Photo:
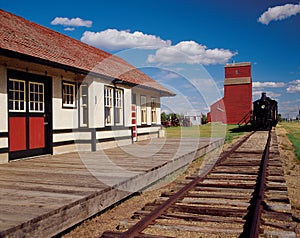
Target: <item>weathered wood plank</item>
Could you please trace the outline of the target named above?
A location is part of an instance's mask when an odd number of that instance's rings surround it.
[[[0,237],[12,236],[19,237],[50,237],[93,215],[134,192],[145,187],[175,170],[191,162],[196,156],[205,154],[204,147],[212,142],[208,139],[176,139],[166,140],[161,147],[162,139],[152,139],[150,143],[142,145],[138,144],[130,145],[125,148],[117,148],[94,152],[71,153],[60,155],[39,157],[32,159],[17,161],[8,164],[0,165]],[[214,145],[210,149],[214,148],[221,144],[221,141],[213,141]],[[143,156],[146,150],[148,156]]]

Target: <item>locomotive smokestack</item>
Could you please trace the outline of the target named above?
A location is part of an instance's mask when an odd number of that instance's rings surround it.
[[[261,100],[265,101],[266,99],[266,94],[267,93],[263,92],[261,98]]]

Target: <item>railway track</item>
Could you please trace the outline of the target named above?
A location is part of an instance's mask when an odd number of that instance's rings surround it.
[[[220,156],[215,163],[207,166],[205,170],[188,177],[178,185],[178,191],[171,191],[163,194],[152,203],[147,204],[141,211],[136,211],[130,220],[122,222],[129,228],[125,231],[107,231],[103,233],[102,238],[125,237],[240,237],[296,237],[294,230],[295,226],[292,220],[291,210],[283,170],[280,159],[275,131],[261,132],[250,133]]]

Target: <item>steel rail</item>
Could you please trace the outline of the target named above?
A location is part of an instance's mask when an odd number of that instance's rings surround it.
[[[167,200],[160,205],[134,225],[121,235],[120,238],[133,238],[139,235],[143,230],[149,226],[149,225],[154,224],[155,219],[156,219],[164,213],[165,213],[168,208],[169,208],[180,199],[189,191],[195,187],[198,183],[202,181],[205,177],[207,175],[212,171],[215,166],[219,164],[224,160],[250,138],[255,132],[255,130],[247,135],[240,141],[233,146],[230,150],[221,155],[215,163],[210,166],[207,170],[203,172],[199,175],[193,180],[177,192]]]
[[[271,131],[270,129],[268,139],[266,145],[263,155],[260,172],[257,185],[257,191],[256,196],[254,202],[254,210],[253,215],[250,220],[250,225],[249,238],[256,238],[259,236],[261,219],[261,213],[262,215],[264,197],[266,182],[267,173],[267,169],[269,158],[270,147],[271,137]]]

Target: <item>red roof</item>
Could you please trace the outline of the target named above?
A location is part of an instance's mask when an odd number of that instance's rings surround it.
[[[57,32],[0,9],[0,49],[2,49],[28,56],[36,59],[40,59],[55,63],[61,66],[71,67],[82,71],[95,73],[122,80],[128,83],[136,85],[141,85],[161,91],[165,95],[175,95],[173,93],[145,74],[119,57],[113,55]]]

